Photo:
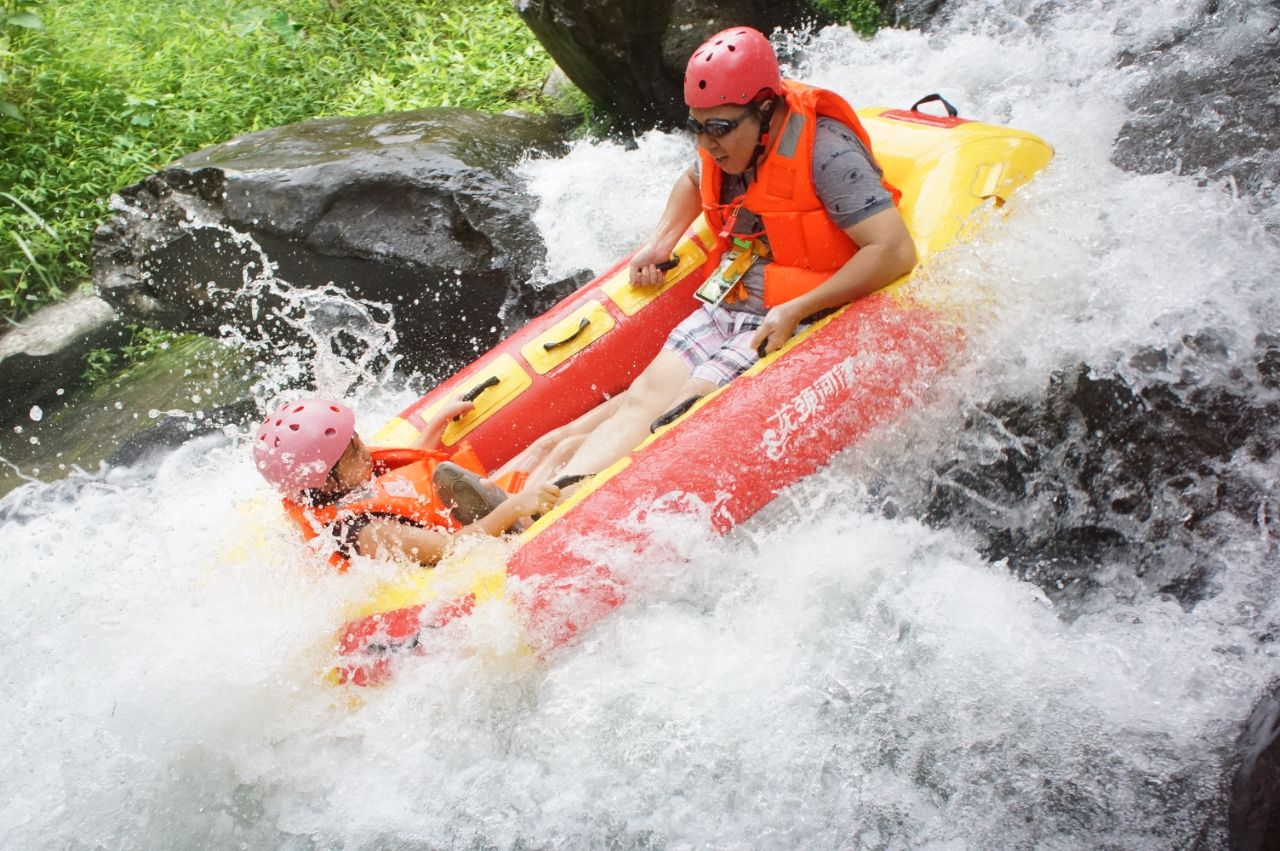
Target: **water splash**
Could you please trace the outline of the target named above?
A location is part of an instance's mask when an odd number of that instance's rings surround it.
[[[1227,845],[1224,791],[1240,726],[1275,671],[1275,498],[1274,433],[1277,246],[1256,199],[1217,179],[1125,172],[1111,161],[1113,143],[1153,71],[1124,57],[1172,43],[1203,20],[1199,4],[1170,0],[1140,6],[1106,1],[1068,4],[957,2],[929,32],[886,32],[867,42],[837,27],[794,41],[797,73],[867,104],[904,106],[937,89],[971,116],[1023,126],[1053,141],[1059,154],[1048,171],[1012,200],[999,227],[934,259],[921,284],[976,303],[966,360],[901,424],[785,494],[760,519],[723,541],[685,517],[654,515],[664,546],[625,566],[634,582],[629,604],[544,666],[496,663],[463,634],[441,637],[441,652],[415,658],[356,713],[316,680],[338,612],[389,567],[370,564],[336,582],[297,547],[240,446],[204,442],[180,450],[154,475],[118,469],[83,487],[32,486],[18,511],[5,517],[0,713],[16,732],[4,789],[0,842],[9,847],[109,844],[136,847],[564,847],[1162,848]],[[564,159],[527,162],[558,271],[607,264],[645,237],[689,149],[687,141],[652,133],[631,149],[580,143]],[[352,382],[363,427],[379,424],[403,403],[403,391]],[[1125,545],[1090,549],[1064,532],[1090,524],[1115,527]],[[1190,478],[1131,476],[1143,452]],[[1165,580],[1193,573],[1196,592],[1181,596]],[[1077,595],[1054,580],[1088,577]],[[1039,532],[1063,545],[1055,554],[1033,539]]]
[[[278,267],[251,235],[213,220],[201,220],[197,215],[186,228],[213,231],[229,244],[228,252],[246,258],[241,271],[243,286],[228,289],[209,284],[209,297],[227,305],[227,309],[251,319],[243,325],[229,323],[220,327],[223,342],[251,353],[257,361],[270,367],[262,373],[255,395],[266,401],[304,385],[323,397],[351,398],[359,387],[369,384],[377,385],[393,380],[399,356],[394,354],[398,338],[391,305],[352,298],[332,283],[318,287],[296,288],[277,275]]]

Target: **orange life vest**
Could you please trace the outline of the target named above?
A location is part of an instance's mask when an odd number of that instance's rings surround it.
[[[848,126],[871,153],[870,139],[852,107],[836,93],[790,80],[782,81],[788,112],[781,132],[757,166],[756,176],[743,196],[726,205],[720,200],[724,174],[707,151],[699,149],[702,164],[700,184],[701,202],[709,224],[717,234],[725,231],[726,211],[739,204],[759,216],[768,239],[772,260],[765,268],[764,304],[770,308],[815,289],[855,254],[858,246],[832,221],[816,191],[812,170],[814,136],[819,116],[830,117]],[[897,205],[901,193],[882,178],[882,183]],[[718,250],[723,251],[729,243],[722,234]]]
[[[415,449],[372,449],[375,477],[355,495],[327,505],[311,506],[287,498],[283,500],[285,511],[307,540],[313,539],[339,518],[364,516],[393,518],[417,527],[441,527],[451,531],[460,528],[436,493],[431,478],[438,463],[448,460],[480,475],[486,474],[483,466],[469,445],[463,444],[452,453],[435,450]],[[349,567],[347,556],[335,551],[329,562],[342,573]]]

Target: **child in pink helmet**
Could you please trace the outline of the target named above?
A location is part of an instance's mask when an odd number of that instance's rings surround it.
[[[337,540],[333,564],[344,570],[352,553],[372,557],[397,556],[433,566],[445,553],[454,535],[475,532],[499,536],[526,517],[549,510],[560,493],[553,484],[543,484],[510,494],[479,476],[483,468],[466,445],[451,453],[440,450],[440,437],[449,420],[472,409],[472,403],[459,400],[446,405],[426,426],[415,445],[402,449],[369,449],[355,431],[355,416],[351,409],[333,400],[306,398],[282,406],[265,419],[254,438],[254,460],[261,474],[283,495],[286,511],[308,540],[327,533]],[[506,476],[509,486],[523,481],[524,476]]]

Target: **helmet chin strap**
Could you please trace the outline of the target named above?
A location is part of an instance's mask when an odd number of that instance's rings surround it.
[[[775,96],[766,101],[758,102],[756,109],[760,124],[756,147],[748,164],[746,171],[752,172],[753,178],[756,167],[760,160],[766,153],[770,144],[770,129],[779,99]]]

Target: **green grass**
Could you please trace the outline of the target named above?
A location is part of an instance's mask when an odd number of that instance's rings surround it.
[[[460,106],[496,111],[531,104],[551,61],[505,0],[171,0],[0,0],[0,316],[18,318],[83,283],[89,274],[89,236],[105,214],[108,195],[189,152],[252,131],[321,116],[368,114],[433,106]]]
[[[815,5],[839,23],[845,24],[865,36],[871,36],[879,29],[888,24],[887,17],[876,0],[814,0]]]

